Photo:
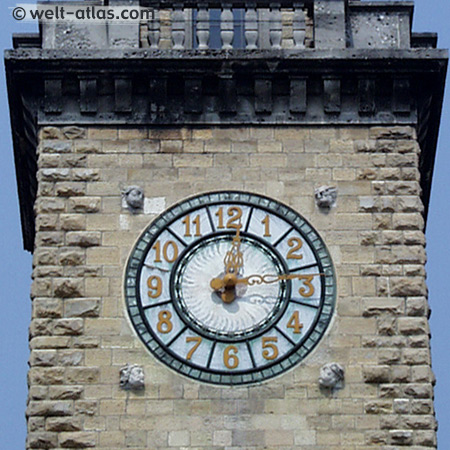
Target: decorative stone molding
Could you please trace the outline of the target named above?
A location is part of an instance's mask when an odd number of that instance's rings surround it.
[[[315,198],[316,204],[318,208],[323,210],[328,211],[336,205],[337,197],[337,188],[328,186],[322,186],[315,189]]]
[[[338,389],[342,387],[344,379],[345,373],[344,368],[338,363],[333,362],[324,365],[320,371],[319,380],[319,385],[324,388],[333,389]]]
[[[131,212],[136,213],[143,209],[144,205],[145,196],[144,191],[140,187],[134,186],[130,186],[125,189],[122,194],[125,202],[127,206]]]
[[[145,388],[145,376],[144,371],[142,367],[136,364],[132,365],[128,364],[120,369],[120,387],[125,390],[141,390]]]

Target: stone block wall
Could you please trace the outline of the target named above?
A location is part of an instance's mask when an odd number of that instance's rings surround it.
[[[201,450],[304,449],[351,450],[412,448],[416,450],[436,448],[433,402],[433,376],[430,365],[427,292],[425,282],[425,246],[418,166],[419,148],[413,128],[349,127],[244,127],[179,129],[46,127],[40,130],[36,239],[32,293],[33,317],[30,329],[30,357],[27,449],[96,448],[102,450],[157,450],[192,449]],[[123,277],[127,258],[139,234],[162,210],[185,197],[203,192],[230,189],[266,194],[296,209],[318,230],[330,250],[336,269],[338,288],[336,315],[323,341],[301,364],[284,375],[257,386],[217,387],[188,380],[169,370],[148,353],[128,322],[123,294]],[[320,389],[317,381],[321,365],[335,360],[347,370],[344,388],[334,392]],[[119,386],[119,369],[128,363],[144,365],[147,383],[144,391],[123,391]],[[121,191],[132,184],[143,188],[147,199],[143,213],[133,215],[123,204]],[[326,214],[315,206],[314,189],[324,184],[338,187],[337,205]]]

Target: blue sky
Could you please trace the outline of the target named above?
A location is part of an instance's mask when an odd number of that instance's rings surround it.
[[[0,176],[1,183],[0,196],[0,248],[2,252],[0,263],[0,305],[3,312],[0,316],[0,423],[1,447],[6,450],[24,449],[26,436],[25,415],[27,388],[26,378],[28,354],[28,328],[31,312],[29,295],[32,258],[30,254],[22,250],[22,242],[10,127],[4,73],[2,68],[0,75]],[[435,394],[439,428],[438,437],[439,449],[450,449],[450,385],[449,381],[450,359],[448,347],[450,342],[450,300],[447,270],[450,264],[450,241],[449,237],[450,207],[450,148],[450,102],[447,94],[442,120],[427,229],[428,273],[428,282],[432,312],[431,321],[433,366],[437,379]],[[435,31],[439,33],[439,48],[450,48],[450,2],[446,0],[416,0],[414,31]],[[17,4],[10,0],[3,0],[0,9],[0,40],[2,49],[11,48],[11,36],[13,32],[27,32],[36,30],[34,25],[17,22],[12,19],[9,8]]]

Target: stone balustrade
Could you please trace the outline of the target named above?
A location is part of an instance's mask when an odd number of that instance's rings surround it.
[[[309,14],[310,10],[304,2],[293,3],[290,8],[282,8],[280,4],[275,3],[261,7],[255,3],[245,8],[240,5],[236,7],[226,2],[210,8],[208,4],[200,4],[186,7],[182,4],[173,4],[172,8],[153,9],[153,19],[147,23],[141,24],[140,43],[141,47],[157,50],[171,49],[176,50],[188,50],[192,49],[205,50],[211,49],[224,50],[238,49],[253,50],[275,50],[285,48],[303,49],[311,45],[312,37],[312,20]]]

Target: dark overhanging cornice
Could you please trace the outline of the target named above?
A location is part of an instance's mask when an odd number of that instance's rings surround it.
[[[25,249],[32,251],[34,243],[34,220],[33,205],[36,192],[36,135],[38,127],[49,124],[177,126],[236,125],[256,124],[261,125],[388,125],[408,124],[417,128],[422,151],[420,166],[422,177],[423,200],[427,212],[447,67],[447,51],[429,48],[411,49],[364,49],[231,51],[225,52],[217,50],[153,51],[146,49],[114,50],[57,50],[30,48],[21,48],[5,52],[5,59]],[[251,110],[241,111],[228,104],[220,95],[221,88],[237,97],[244,96],[254,102]],[[207,111],[205,97],[216,98],[220,113]],[[152,80],[164,87],[165,97],[157,99],[151,85]],[[179,108],[175,114],[168,114],[163,102],[171,102]],[[175,93],[170,81],[173,77],[182,82]],[[96,105],[96,96],[102,97],[102,107]],[[90,95],[84,99],[81,92],[84,88]],[[80,104],[80,110],[74,110],[74,104]],[[242,86],[241,80],[246,80],[246,87]],[[140,106],[134,110],[134,103]]]

